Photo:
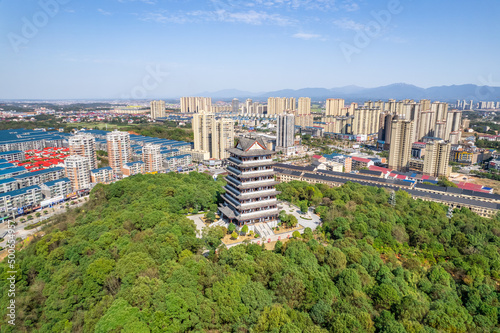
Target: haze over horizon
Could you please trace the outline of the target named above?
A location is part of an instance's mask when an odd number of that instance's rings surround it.
[[[52,0],[17,2],[13,0],[2,0],[0,4],[0,31],[4,32],[0,42],[0,71],[3,79],[0,84],[0,99],[103,99],[173,97],[230,89],[258,92],[315,87],[332,88],[353,85],[369,88],[403,82],[424,88],[435,86],[468,84],[500,86],[500,71],[495,54],[499,54],[500,46],[495,41],[500,32],[500,22],[483,18],[484,8],[489,8],[492,13],[500,10],[500,4],[492,0],[483,0],[478,2],[430,1],[377,1],[373,2],[349,0],[337,1],[282,0],[272,1],[213,0],[207,1],[112,0],[105,2],[91,1]]]

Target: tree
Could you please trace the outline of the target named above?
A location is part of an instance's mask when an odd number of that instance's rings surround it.
[[[241,233],[244,235],[246,235],[248,231],[248,226],[245,224],[241,229]]]
[[[238,235],[235,231],[231,233],[231,238],[234,239],[238,239]]]
[[[287,215],[285,210],[281,210],[279,214],[279,218],[281,222],[286,223],[288,220],[288,215]]]
[[[38,218],[42,215],[40,214],[42,213],[38,212],[34,215]]]
[[[304,200],[299,203],[299,207],[302,213],[304,213],[304,214],[308,212],[308,205],[306,200]]]
[[[294,238],[300,238],[301,236],[301,235],[298,231],[294,231],[292,235]]]
[[[29,220],[32,220],[33,218],[33,216],[31,214],[27,216],[28,221]]]
[[[233,233],[236,229],[236,225],[235,225],[232,223],[230,223],[228,227],[228,233]]]
[[[45,215],[47,215],[49,212],[46,210],[44,210],[43,213]]]
[[[216,218],[216,216],[214,212],[212,211],[210,211],[205,214],[205,218],[207,222],[213,222]]]
[[[287,225],[292,228],[294,228],[298,223],[298,221],[296,217],[295,216],[290,214],[289,216],[288,214],[288,220]]]

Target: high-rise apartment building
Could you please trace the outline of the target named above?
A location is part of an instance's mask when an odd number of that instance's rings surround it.
[[[253,112],[253,100],[251,99],[247,99],[245,105],[245,114],[252,114]]]
[[[153,144],[145,144],[142,149],[142,159],[144,163],[144,171],[149,173],[153,172],[157,172],[163,169],[161,149],[161,145]]]
[[[380,117],[380,109],[371,109],[368,107],[361,107],[354,110],[354,117],[352,125],[352,134],[357,135],[363,134],[368,135],[378,133],[379,129]]]
[[[436,122],[445,121],[446,121],[446,117],[448,112],[448,104],[443,102],[440,102],[436,101],[431,104],[431,111],[435,112],[436,119]]]
[[[452,132],[456,132],[460,130],[462,121],[462,111],[456,110],[452,110],[447,113],[446,124],[446,131],[448,134]]]
[[[95,145],[95,140],[93,136],[88,134],[84,134],[80,133],[71,137],[68,139],[69,145],[69,151],[70,155],[77,155],[85,157],[89,159],[91,169],[97,169],[98,164],[97,159]]]
[[[65,168],[66,178],[70,179],[73,191],[90,188],[91,184],[91,168],[89,159],[86,157],[75,155],[66,158],[64,164],[65,162]]]
[[[132,161],[132,153],[130,141],[130,136],[128,132],[123,132],[115,130],[115,131],[107,133],[106,137],[107,141],[107,149],[108,153],[109,165],[115,173],[122,173],[122,169],[123,165]]]
[[[425,137],[430,136],[434,136],[435,130],[436,121],[435,120],[435,113],[432,111],[424,111],[420,113],[420,123],[418,127],[418,133],[416,136],[416,141],[420,141]]]
[[[424,166],[423,173],[430,176],[437,177],[443,176],[448,177],[451,172],[451,168],[448,163],[450,158],[451,144],[443,140],[439,141],[431,141],[426,144],[426,150],[424,158]]]
[[[232,101],[232,113],[238,113],[239,109],[239,100],[236,98],[235,97]]]
[[[223,159],[228,157],[226,150],[234,145],[234,122],[230,119],[216,119],[213,113],[200,113],[193,116],[192,126],[194,134],[194,151],[199,152],[210,152],[210,158]]]
[[[180,100],[181,108],[181,112],[184,113],[199,113],[203,111],[206,112],[210,112],[212,108],[211,106],[212,106],[211,98],[207,97],[182,97]]]
[[[431,109],[431,101],[427,99],[423,99],[419,101],[421,111],[430,111]]]
[[[276,191],[275,186],[277,183],[274,178],[273,159],[274,152],[267,149],[265,144],[261,138],[255,139],[241,138],[235,148],[228,149],[230,156],[228,160],[229,164],[227,170],[229,174],[226,178],[227,184],[225,187],[226,193],[221,196],[225,203],[219,209],[222,217],[230,222],[234,223],[239,226],[248,225],[251,231],[256,223],[266,223],[271,227],[276,227],[279,213],[276,196],[279,192]]]
[[[293,114],[284,114],[278,116],[277,125],[277,141],[276,146],[280,148],[286,148],[294,146],[295,126],[295,118]]]
[[[325,112],[325,116],[343,116],[347,115],[343,113],[344,105],[344,99],[327,99],[326,102],[325,106],[326,108]]]
[[[295,111],[296,109],[296,99],[294,98],[290,98],[282,97],[284,98],[276,97],[269,97],[268,100],[267,114],[270,115],[277,115],[282,114],[286,111]]]
[[[165,112],[166,108],[165,101],[159,100],[153,100],[155,101],[151,101],[150,104],[151,118],[154,119],[162,117],[165,117]]]
[[[311,113],[311,99],[308,97],[300,97],[298,100],[298,105],[297,114],[300,115],[310,115]]]
[[[449,138],[449,132],[446,132],[447,125],[446,122],[442,121],[438,121],[440,122],[436,122],[435,127],[434,133],[434,137],[436,137],[444,140],[448,140]]]
[[[412,144],[411,140],[412,136],[413,128],[413,122],[409,120],[404,120],[401,119],[392,121],[391,130],[391,141],[389,155],[389,168],[399,171],[409,171],[409,163],[411,154]]]
[[[229,157],[227,149],[234,147],[234,120],[227,118],[223,118],[212,121],[212,137],[211,154],[211,158],[220,159],[225,159]]]

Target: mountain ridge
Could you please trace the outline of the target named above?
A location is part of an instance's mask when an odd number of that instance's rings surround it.
[[[270,97],[309,97],[313,100],[317,101],[329,98],[342,98],[348,101],[358,101],[370,99],[375,100],[382,99],[380,100],[394,99],[398,100],[407,99],[415,99],[413,100],[426,99],[437,100],[445,102],[454,102],[458,99],[468,101],[472,100],[477,101],[500,101],[500,87],[484,86],[480,86],[472,84],[450,85],[435,86],[427,88],[422,88],[411,84],[403,83],[396,83],[388,85],[370,88],[366,88],[352,85],[334,88],[324,88],[318,87],[314,88],[286,89],[257,93],[235,89],[226,89],[213,92],[206,92],[196,95],[220,99],[245,98],[251,98],[257,101],[263,101]]]

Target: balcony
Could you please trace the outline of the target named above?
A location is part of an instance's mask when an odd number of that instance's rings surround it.
[[[250,213],[242,214],[236,217],[236,219],[240,221],[243,220],[260,218],[270,216],[277,216],[279,213],[277,208],[273,208],[273,209],[262,211],[254,212]]]

